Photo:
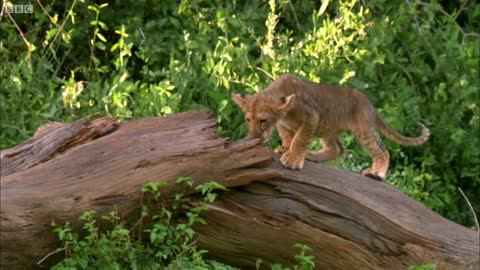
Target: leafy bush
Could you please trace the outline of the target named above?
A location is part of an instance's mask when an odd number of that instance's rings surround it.
[[[199,213],[209,210],[205,204],[185,210],[182,193],[178,193],[172,199],[162,198],[161,187],[165,186],[166,182],[146,183],[142,188],[142,200],[140,216],[130,225],[119,217],[117,212],[113,211],[101,217],[101,221],[95,218],[96,211],[86,211],[79,218],[84,221],[83,228],[87,234],[74,231],[68,222],[63,225],[54,229],[64,246],[55,252],[65,252],[65,258],[50,269],[54,270],[83,269],[151,269],[232,270],[237,269],[219,262],[205,259],[203,255],[208,251],[197,249],[195,243],[195,232],[192,227],[196,223],[207,224]],[[297,244],[293,246],[300,249],[300,254],[294,256],[298,264],[293,269],[300,270],[309,270],[314,269],[313,257],[305,253],[311,250],[307,245]],[[204,203],[213,203],[217,195],[215,191],[226,191],[225,187],[215,182],[208,182],[195,187],[203,196]],[[185,185],[189,188],[193,188],[193,181],[187,177],[179,177],[176,182]],[[290,270],[278,264],[273,264],[271,270]]]
[[[80,237],[78,232],[74,232],[68,221],[63,227],[55,227],[60,240],[64,242],[64,247],[58,251],[65,251],[66,258],[51,269],[57,270],[66,269],[203,269],[236,269],[214,261],[207,260],[202,257],[207,251],[203,250],[197,250],[193,242],[194,232],[192,226],[197,223],[206,224],[199,214],[207,209],[204,205],[195,207],[190,210],[181,209],[183,194],[177,194],[173,200],[168,202],[169,206],[159,204],[166,203],[165,198],[161,198],[161,187],[167,184],[163,182],[146,184],[142,189],[145,202],[141,206],[141,214],[130,228],[114,211],[102,217],[100,221],[95,218],[95,211],[86,211],[79,218],[84,221],[83,229],[87,232],[85,236]],[[212,203],[216,196],[213,190],[225,190],[224,186],[211,182],[197,186],[204,196],[204,202]],[[192,187],[191,179],[186,178],[178,178],[177,183],[185,183]],[[104,224],[101,231],[99,223]],[[183,218],[184,222],[177,222]],[[108,225],[102,221],[107,221]]]
[[[480,5],[473,1],[423,2],[418,0],[395,2],[382,0],[370,1],[347,0],[339,1],[216,1],[212,0],[164,1],[160,5],[152,1],[120,1],[97,4],[79,0],[63,2],[35,3],[33,14],[6,14],[0,22],[2,55],[0,107],[1,121],[0,148],[12,147],[32,135],[37,127],[49,120],[70,121],[88,116],[116,115],[123,119],[149,117],[202,108],[211,108],[217,114],[220,135],[239,138],[245,134],[246,128],[241,112],[231,103],[231,92],[258,92],[283,73],[293,73],[313,81],[354,87],[365,92],[392,126],[403,133],[415,135],[415,122],[421,121],[431,129],[432,139],[420,148],[401,147],[394,143],[385,141],[391,153],[392,164],[388,180],[410,196],[450,219],[468,226],[473,226],[473,217],[457,189],[461,187],[477,209],[480,204],[480,139],[479,84],[479,43]],[[347,134],[343,139],[349,150],[344,157],[330,165],[359,171],[370,162],[369,157]],[[271,141],[272,146],[278,143],[278,139]]]

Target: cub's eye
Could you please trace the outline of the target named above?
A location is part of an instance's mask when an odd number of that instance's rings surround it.
[[[267,119],[259,119],[260,124],[262,124],[266,123]]]
[[[250,122],[250,118],[247,117],[246,120],[248,122]]]

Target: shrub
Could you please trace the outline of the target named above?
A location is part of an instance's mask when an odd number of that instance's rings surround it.
[[[142,189],[145,201],[141,206],[140,216],[129,227],[126,221],[120,219],[116,212],[111,212],[107,215],[102,216],[100,221],[95,218],[96,211],[86,211],[79,218],[84,221],[83,229],[87,232],[85,237],[74,231],[69,223],[54,229],[58,234],[59,239],[64,242],[64,247],[59,251],[64,251],[66,255],[65,259],[53,267],[54,270],[69,269],[203,269],[236,269],[217,262],[204,259],[203,255],[208,251],[197,249],[193,241],[195,232],[191,227],[197,223],[206,224],[199,214],[207,209],[204,205],[198,206],[186,211],[181,209],[183,194],[177,194],[171,202],[161,197],[161,188],[166,183],[161,182],[157,183],[147,183]],[[215,198],[214,190],[225,190],[224,186],[211,182],[197,186],[204,196],[204,202],[212,203]],[[191,180],[187,178],[179,178],[177,182],[192,184]],[[169,206],[161,205],[168,202]],[[103,228],[98,224],[103,223]]]
[[[213,203],[218,195],[214,191],[226,191],[225,187],[215,182],[208,182],[195,187],[203,196],[203,204],[189,209],[185,206],[183,194],[178,193],[171,199],[162,197],[161,187],[165,186],[166,182],[146,183],[142,188],[142,201],[140,215],[131,222],[121,219],[117,212],[113,211],[97,220],[95,211],[86,211],[79,217],[84,223],[83,228],[84,232],[78,232],[73,230],[68,221],[62,226],[56,226],[54,230],[63,244],[63,248],[59,248],[56,252],[65,252],[65,258],[50,269],[54,270],[83,269],[186,269],[199,270],[233,270],[237,268],[212,260],[207,260],[202,256],[209,251],[196,249],[194,223],[206,224],[200,213],[209,209],[205,203]],[[298,264],[293,267],[297,270],[309,270],[314,269],[314,257],[305,254],[311,250],[308,246],[296,243],[293,247],[300,248],[300,253],[294,257]],[[193,188],[193,181],[187,177],[179,177],[176,182],[189,188]],[[279,264],[274,264],[271,269],[278,270],[289,270]]]

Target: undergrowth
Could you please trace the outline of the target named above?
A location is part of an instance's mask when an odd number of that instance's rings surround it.
[[[178,193],[172,198],[165,198],[160,191],[167,184],[163,182],[145,184],[141,190],[143,195],[139,215],[129,221],[122,219],[117,212],[113,211],[98,218],[96,211],[85,211],[80,217],[83,223],[83,230],[74,230],[68,221],[62,226],[55,226],[54,230],[64,245],[53,253],[64,252],[65,258],[50,269],[55,270],[90,269],[135,269],[144,270],[153,269],[232,270],[237,268],[216,261],[205,259],[204,255],[209,251],[197,248],[193,226],[197,224],[207,224],[201,216],[201,212],[208,211],[207,205],[214,202],[217,196],[216,191],[226,191],[225,187],[215,182],[208,182],[195,187],[202,195],[204,202],[197,206],[187,207],[182,193]],[[311,249],[307,246],[300,244],[294,246],[301,251],[294,259],[299,263],[292,268],[298,270],[310,270],[314,268],[313,256],[306,255]],[[191,179],[186,177],[179,177],[176,182],[190,188],[194,187]],[[291,269],[278,264],[273,264],[271,270],[286,270]]]

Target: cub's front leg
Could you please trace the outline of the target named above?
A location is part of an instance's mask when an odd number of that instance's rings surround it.
[[[305,124],[301,126],[293,138],[289,150],[282,155],[281,160],[282,164],[286,167],[294,170],[303,168],[304,164],[305,155],[312,140],[315,128],[315,126],[309,124]],[[317,123],[317,121],[304,121],[307,123]]]
[[[284,125],[280,123],[277,123],[276,127],[279,133],[282,143],[283,144],[275,149],[275,153],[280,154],[282,154],[286,152],[290,149],[291,144],[294,137],[295,133]]]

